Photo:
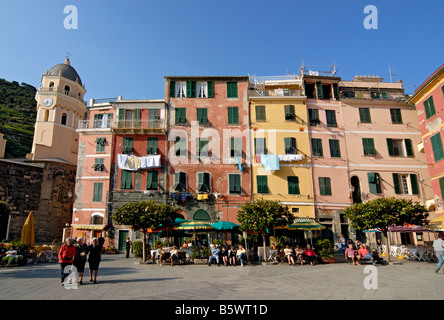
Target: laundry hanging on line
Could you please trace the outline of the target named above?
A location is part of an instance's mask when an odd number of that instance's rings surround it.
[[[147,156],[139,157],[123,154],[118,154],[118,165],[119,169],[132,171],[136,171],[140,169],[144,169],[157,168],[161,167],[161,155],[151,155]]]

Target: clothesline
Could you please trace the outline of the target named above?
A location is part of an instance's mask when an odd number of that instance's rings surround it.
[[[136,171],[140,169],[146,169],[157,168],[161,167],[161,155],[152,155],[137,157],[131,155],[123,154],[118,154],[118,165],[119,169],[132,171]]]
[[[272,170],[280,170],[280,161],[287,162],[298,161],[302,160],[302,155],[294,154],[286,154],[284,155],[256,155],[255,159],[257,163],[260,163],[265,169],[269,171]]]

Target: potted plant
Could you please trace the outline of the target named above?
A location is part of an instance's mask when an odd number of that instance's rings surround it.
[[[318,253],[321,258],[323,263],[335,263],[334,252],[334,246],[333,242],[328,239],[325,239],[317,241],[316,245],[318,252]]]
[[[208,262],[209,254],[210,252],[208,247],[204,247],[194,246],[191,249],[191,253],[192,251],[190,258],[193,260],[194,264],[205,264]]]
[[[106,254],[116,254],[118,253],[117,250],[118,252],[117,248],[110,246],[106,248],[105,251]]]

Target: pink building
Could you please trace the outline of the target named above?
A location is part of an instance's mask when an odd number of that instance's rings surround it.
[[[431,75],[415,90],[414,95],[410,98],[409,103],[415,106],[419,123],[420,133],[422,141],[418,141],[418,146],[425,155],[430,177],[430,182],[433,189],[433,198],[435,206],[436,216],[441,216],[444,212],[444,207],[443,203],[444,195],[444,165],[443,136],[443,126],[442,121],[444,117],[444,65],[442,65]]]

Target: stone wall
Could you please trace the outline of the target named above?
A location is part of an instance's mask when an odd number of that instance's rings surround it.
[[[43,242],[50,243],[53,239],[61,240],[65,224],[71,222],[74,195],[75,173],[75,166],[53,162],[29,163],[19,160],[0,160],[0,200],[10,204],[12,211],[9,230],[9,241],[21,236],[21,229],[30,212],[33,212],[34,218],[35,238],[36,242]]]

